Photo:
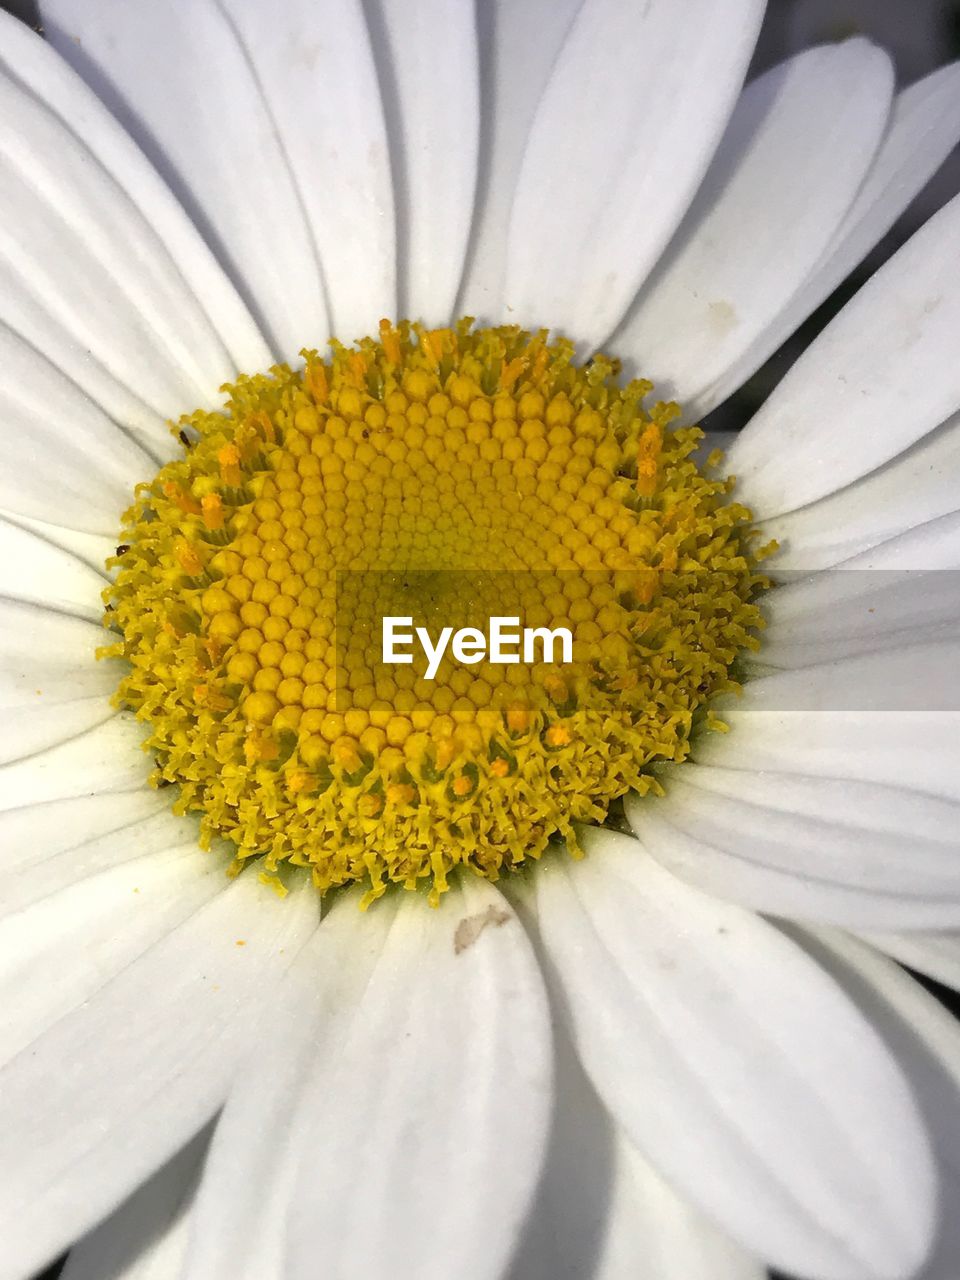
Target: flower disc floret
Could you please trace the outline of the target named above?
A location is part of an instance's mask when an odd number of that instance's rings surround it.
[[[617,363],[602,356],[578,365],[572,344],[510,327],[475,330],[467,319],[454,328],[432,331],[403,322],[348,348],[334,341],[328,358],[306,349],[303,368],[278,367],[227,386],[225,410],[189,414],[176,427],[185,454],[139,488],[124,521],[105,622],[119,637],[104,652],[127,661],[117,700],[148,724],[157,784],[178,784],[178,810],[199,812],[203,843],[224,836],[235,848],[235,869],[258,858],[262,874],[279,879],[285,864],[310,867],[318,890],[364,881],[369,901],[392,882],[441,894],[458,866],[494,879],[562,839],[577,852],[576,823],[601,822],[624,792],[657,790],[655,766],[684,759],[712,698],[737,686],[731,671],[740,651],[757,646],[759,557],[749,510],[729,500],[732,481],[700,472],[692,457],[703,433],[671,427],[677,406],[653,402],[649,381],[619,384]],[[525,628],[568,629],[573,639],[572,663],[543,652],[513,663],[459,662],[448,652],[431,680],[422,666],[381,661],[383,616],[409,616],[428,629],[486,627],[492,616],[516,616]]]

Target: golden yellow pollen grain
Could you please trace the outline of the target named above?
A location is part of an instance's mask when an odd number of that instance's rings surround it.
[[[699,728],[719,727],[707,703],[736,686],[730,667],[739,651],[757,646],[761,557],[749,511],[729,499],[732,482],[701,473],[692,458],[702,433],[673,427],[677,406],[650,401],[649,382],[618,383],[616,363],[599,356],[581,367],[570,343],[508,327],[476,331],[469,320],[440,331],[383,321],[377,338],[303,354],[304,366],[237,379],[221,412],[197,411],[177,426],[186,453],[138,490],[124,520],[116,581],[105,594],[115,642],[105,652],[128,661],[117,700],[149,723],[156,782],[179,784],[178,810],[199,812],[204,844],[217,835],[233,842],[238,868],[259,857],[274,882],[286,863],[308,866],[320,892],[359,880],[372,901],[391,883],[428,887],[435,902],[457,866],[494,879],[562,837],[576,850],[576,824],[599,821],[626,790],[656,791],[655,765],[684,759]],[[484,628],[493,616],[516,616],[523,627],[572,632],[573,662],[565,664],[540,641],[505,664],[484,655],[463,663],[448,650],[429,679],[424,665],[384,665],[379,627],[384,614],[410,615],[434,635],[442,626]]]
[[[201,500],[201,507],[204,523],[207,529],[214,530],[222,528],[224,522],[222,501],[218,495],[210,493],[203,496]]]
[[[570,729],[566,725],[560,724],[554,724],[549,727],[544,735],[544,739],[548,746],[556,748],[562,747],[568,745],[572,740],[572,735]]]

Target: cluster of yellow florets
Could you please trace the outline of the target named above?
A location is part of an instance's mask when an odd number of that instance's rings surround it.
[[[651,764],[684,759],[693,723],[709,698],[732,687],[728,668],[758,628],[756,556],[750,550],[749,511],[727,501],[730,483],[702,476],[690,457],[701,433],[669,428],[675,405],[644,406],[650,383],[615,384],[615,364],[602,358],[578,368],[570,344],[510,328],[476,331],[465,321],[452,331],[389,325],[351,351],[336,343],[327,362],[310,350],[300,371],[283,366],[229,386],[225,413],[195,412],[178,427],[187,454],[140,488],[125,523],[116,584],[107,591],[107,624],[122,637],[106,651],[130,662],[118,699],[150,724],[158,781],[180,784],[179,808],[201,812],[204,840],[223,835],[236,845],[237,866],[258,855],[270,876],[286,861],[311,867],[319,889],[365,879],[374,897],[391,881],[443,891],[449,869],[462,864],[491,877],[542,851],[555,834],[576,844],[574,822],[602,819],[617,795],[652,786]],[[427,626],[482,627],[492,614],[518,616],[526,627],[568,628],[574,639],[573,662],[458,663],[448,654],[431,680],[420,666],[382,664],[380,619],[405,614]]]

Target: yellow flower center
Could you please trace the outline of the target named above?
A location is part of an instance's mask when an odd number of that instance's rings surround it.
[[[393,882],[430,888],[434,903],[456,866],[496,879],[562,837],[576,853],[576,823],[603,821],[624,792],[656,790],[655,765],[684,759],[712,696],[736,687],[730,670],[742,649],[757,647],[759,557],[748,509],[728,501],[732,481],[702,475],[691,457],[703,433],[669,428],[677,406],[645,403],[653,387],[644,380],[618,386],[616,362],[600,357],[580,367],[569,343],[507,327],[474,331],[465,320],[449,331],[382,322],[379,336],[349,349],[334,341],[329,359],[307,350],[301,370],[281,366],[228,386],[225,411],[190,414],[177,427],[186,454],[139,488],[124,525],[105,622],[120,638],[102,652],[128,661],[117,701],[149,723],[156,784],[179,784],[178,811],[199,811],[203,844],[223,836],[235,846],[235,868],[259,858],[261,872],[281,886],[284,863],[310,867],[318,890],[365,881],[368,902]],[[384,650],[384,617],[393,630],[394,650]]]

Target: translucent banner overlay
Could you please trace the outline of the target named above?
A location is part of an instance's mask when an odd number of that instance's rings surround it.
[[[478,680],[494,655],[497,628],[491,619],[517,619],[500,627],[500,651],[514,670],[504,677],[521,690],[532,668],[524,659],[524,631],[533,631],[532,663],[565,672],[563,636],[553,636],[552,651],[544,649],[545,632],[570,631],[575,665],[603,671],[616,645],[626,642],[639,673],[665,645],[676,645],[677,661],[683,662],[683,647],[677,644],[677,613],[664,608],[664,599],[683,597],[684,644],[728,605],[730,576],[686,568],[681,571],[642,570],[641,576],[609,572],[460,570],[340,571],[327,614],[335,639],[337,697],[347,709],[360,688],[409,684],[411,676],[395,677],[404,666],[415,681],[463,684],[467,676]],[[756,652],[742,651],[733,664],[732,674],[745,688],[738,703],[753,710],[847,712],[960,712],[960,570],[834,570],[772,574],[774,586],[753,596],[766,621]],[[392,639],[394,661],[384,661],[384,639]],[[385,632],[384,618],[397,619]]]

